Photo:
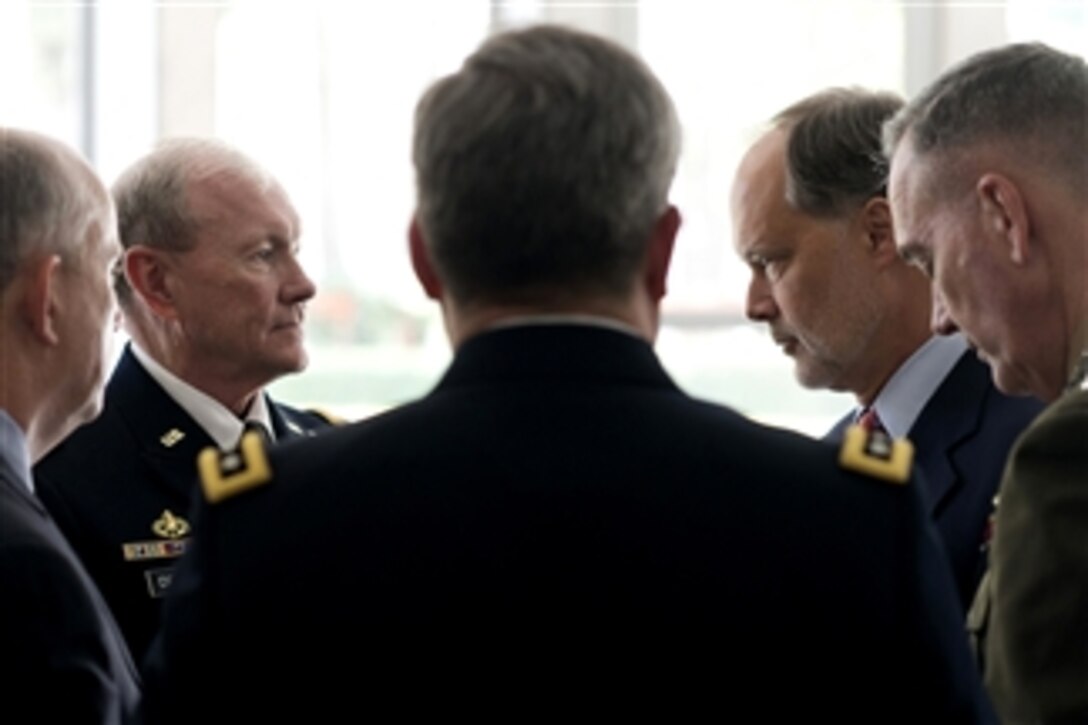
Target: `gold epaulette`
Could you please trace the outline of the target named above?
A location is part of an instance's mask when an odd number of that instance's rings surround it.
[[[858,472],[893,483],[905,484],[910,478],[914,452],[913,444],[908,439],[894,439],[881,431],[868,431],[859,425],[852,425],[846,430],[842,443],[839,456],[839,463],[845,469]]]
[[[271,472],[264,446],[264,438],[258,431],[248,431],[243,434],[237,450],[222,452],[214,447],[208,447],[199,454],[197,460],[198,471],[205,497],[209,503],[216,503],[242,492],[265,484],[271,481]]]

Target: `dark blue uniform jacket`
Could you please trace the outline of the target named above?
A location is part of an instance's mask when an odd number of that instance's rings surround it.
[[[195,459],[199,451],[214,444],[212,439],[165,391],[126,348],[106,388],[104,410],[98,418],[77,430],[35,466],[34,474],[39,495],[86,566],[116,616],[136,661],[140,662],[158,626],[163,596],[172,582],[173,566],[191,540],[189,514],[196,485]],[[305,434],[329,425],[321,417],[267,401],[278,440]]]
[[[689,714],[746,721],[925,722],[977,723],[987,716],[947,564],[915,484],[894,484],[840,468],[835,447],[785,431],[762,427],[725,408],[691,399],[672,383],[647,342],[608,328],[557,325],[516,327],[484,333],[464,343],[435,391],[416,403],[326,434],[223,462],[223,471],[204,480],[209,492],[250,487],[202,509],[193,548],[184,557],[147,670],[147,724],[202,722],[333,722],[341,712],[520,720],[525,716]]]

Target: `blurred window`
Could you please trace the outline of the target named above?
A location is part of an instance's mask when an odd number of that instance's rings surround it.
[[[1013,40],[1039,39],[1080,54],[1088,52],[1088,4],[1081,0],[927,3],[874,0],[775,0],[759,3],[647,0],[640,2],[425,0],[397,3],[297,0],[46,2],[3,0],[0,11],[0,107],[2,123],[35,128],[80,147],[108,181],[162,136],[216,135],[250,153],[280,177],[303,217],[303,261],[320,288],[307,313],[311,368],[273,384],[275,394],[300,405],[320,405],[351,418],[365,415],[423,394],[433,386],[450,357],[438,310],[418,289],[408,261],[405,238],[414,199],[409,139],[415,102],[428,83],[454,70],[489,32],[537,21],[563,22],[610,35],[643,55],[674,95],[684,128],[684,149],[673,195],[684,216],[657,346],[668,369],[688,391],[735,407],[757,418],[819,435],[853,404],[847,395],[803,390],[793,379],[792,366],[760,328],[743,319],[747,272],[733,254],[728,206],[729,185],[740,156],[775,112],[804,95],[831,85],[857,85],[911,94],[952,63],[981,48]]]

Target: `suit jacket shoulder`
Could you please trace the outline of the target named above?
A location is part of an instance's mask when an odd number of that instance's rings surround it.
[[[134,665],[106,607],[64,539],[29,491],[17,490],[18,482],[6,479],[0,465],[0,640],[5,644],[0,656],[0,679],[5,683],[4,714],[13,722],[81,722],[118,723],[134,714],[139,692]]]

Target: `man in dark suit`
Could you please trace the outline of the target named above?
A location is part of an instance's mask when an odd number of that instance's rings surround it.
[[[188,544],[196,455],[204,447],[234,448],[246,424],[260,426],[274,441],[310,433],[327,425],[323,418],[273,402],[262,388],[281,375],[301,370],[306,362],[301,326],[304,305],[315,289],[297,262],[299,219],[281,187],[251,160],[214,141],[186,139],[167,142],[129,168],[113,187],[125,257],[114,280],[131,340],[106,387],[104,412],[96,421],[77,430],[34,469],[41,496],[110,604],[136,658],[141,660],[158,626],[162,599],[171,582],[174,563]]]
[[[58,142],[26,131],[4,128],[0,130],[0,684],[4,722],[123,723],[133,717],[140,692],[135,667],[110,612],[76,556],[36,496],[29,466],[76,426],[99,413],[115,308],[108,270],[120,254],[113,207],[105,188],[82,159]]]
[[[992,386],[988,367],[977,359],[962,338],[934,337],[929,329],[931,292],[926,277],[898,256],[885,189],[887,168],[881,152],[881,126],[904,102],[893,94],[835,87],[806,98],[777,114],[770,130],[749,149],[737,172],[732,201],[736,249],[752,270],[746,310],[751,319],[767,323],[775,339],[794,360],[798,380],[806,386],[854,393],[859,405],[825,436],[833,442],[865,411],[873,411],[882,428],[895,437],[908,437],[914,444],[930,511],[947,548],[964,612],[968,608],[985,567],[984,542],[1000,475],[1013,440],[1043,407],[1038,399],[1006,397]]]
[[[581,712],[616,715],[738,712],[785,720],[822,713],[844,722],[977,722],[985,717],[943,552],[923,512],[904,443],[868,453],[858,437],[842,449],[751,422],[731,410],[688,398],[669,378],[652,350],[679,214],[667,199],[679,149],[679,124],[667,93],[645,65],[618,45],[578,31],[544,26],[493,36],[452,75],[431,86],[417,106],[414,141],[419,203],[408,237],[414,269],[426,293],[439,302],[456,356],[433,392],[419,401],[350,427],[268,451],[250,434],[235,453],[202,453],[201,472],[206,501],[165,612],[164,627],[148,659],[147,722],[162,723],[285,717],[317,723],[354,711],[510,717]]]
[[[976,54],[939,77],[888,124],[885,143],[891,160],[890,197],[903,255],[920,265],[934,280],[934,330],[946,334],[961,330],[990,364],[996,386],[1009,393],[1029,393],[1053,403],[1015,443],[1002,483],[988,570],[969,615],[969,626],[978,638],[986,684],[1003,723],[1088,723],[1088,391],[1081,389],[1088,349],[1088,68],[1083,58],[1038,44],[1013,44]]]

